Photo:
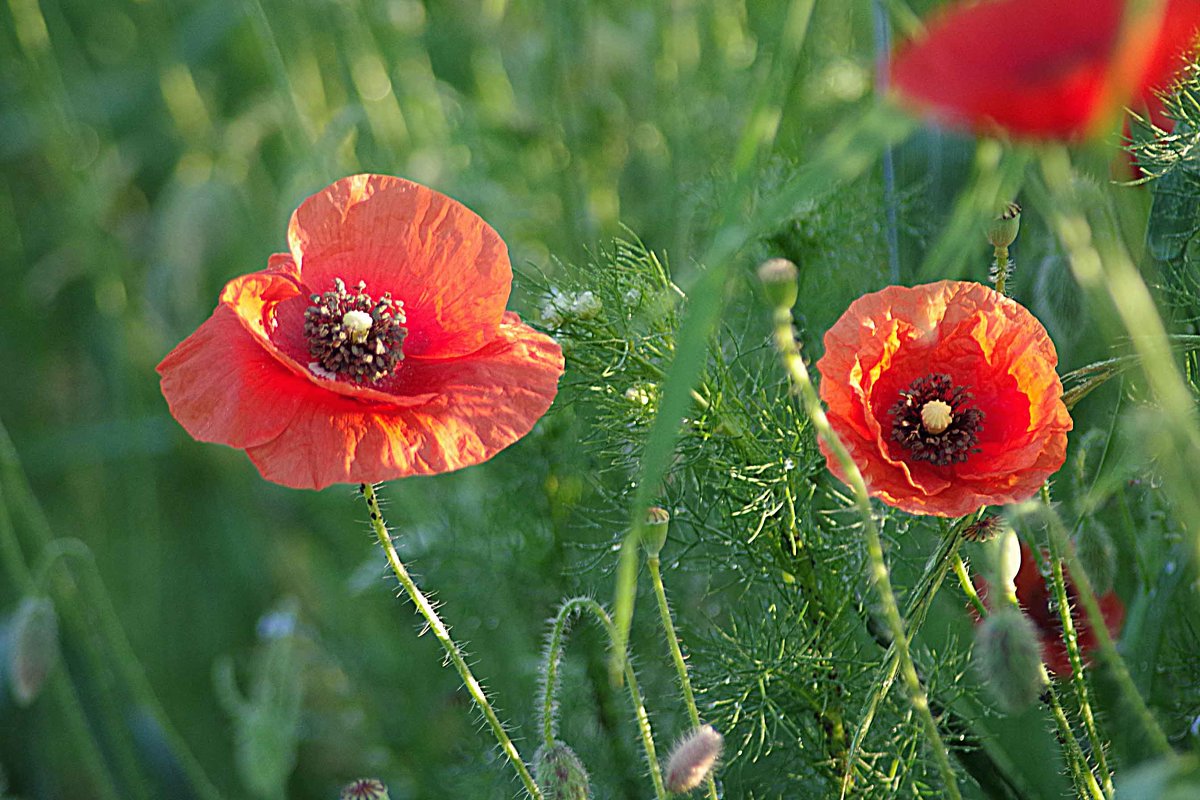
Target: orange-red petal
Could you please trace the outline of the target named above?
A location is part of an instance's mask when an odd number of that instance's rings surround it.
[[[371,405],[310,386],[294,391],[300,405],[279,436],[246,450],[265,478],[294,488],[319,489],[334,483],[381,481],[405,476],[446,472],[485,461],[526,434],[552,403],[563,368],[561,349],[552,339],[524,325],[515,314],[507,313],[493,341],[468,357],[408,364],[409,379],[428,385],[433,398],[420,406],[406,407]]]
[[[509,295],[512,275],[505,243],[489,225],[462,204],[424,186],[390,176],[363,174],[344,178],[304,201],[292,217],[288,231],[289,245],[305,286],[318,293],[330,290],[336,277],[351,287],[364,280],[368,293],[378,297],[386,292],[404,303],[408,333],[403,345],[407,356],[447,357],[470,354],[495,336]]]

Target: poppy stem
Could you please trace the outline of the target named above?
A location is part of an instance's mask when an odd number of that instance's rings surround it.
[[[555,744],[557,736],[556,702],[555,695],[558,683],[558,667],[566,641],[568,623],[573,615],[581,611],[589,612],[601,625],[614,647],[617,639],[615,626],[610,616],[600,603],[589,597],[573,597],[563,602],[555,618],[545,658],[545,665],[543,697],[543,738],[545,746],[550,747]],[[634,670],[630,661],[626,658],[624,676],[642,742],[649,771],[657,800],[664,800],[668,797],[663,781],[650,721]]]
[[[655,594],[665,635],[677,674],[680,686],[693,730],[699,729],[701,724],[692,687],[688,675],[687,665],[679,643],[679,638],[673,623],[671,611],[666,596],[660,568],[660,557],[656,554],[647,556],[647,564]],[[707,795],[711,800],[720,800],[711,769],[706,776]]]
[[[1060,561],[1065,563],[1086,613],[1088,623],[1096,638],[1097,649],[1120,686],[1121,694],[1132,709],[1153,748],[1164,756],[1175,756],[1174,750],[1132,679],[1127,666],[1116,648],[1099,605],[1089,576],[1078,561],[1061,520],[1051,507],[1048,488],[1043,486],[1042,495],[1047,521],[1052,561]]]
[[[472,673],[463,652],[451,636],[448,628],[437,613],[433,605],[414,582],[400,558],[381,512],[376,493],[372,485],[364,483],[358,487],[366,502],[372,528],[395,576],[458,672],[472,699],[485,718],[504,754],[512,764],[531,798],[543,800],[543,795],[490,703],[482,686]]]
[[[966,565],[959,554],[955,553],[952,558],[952,567],[963,591],[981,620],[988,616],[988,612],[973,584],[970,579]]]
[[[795,340],[791,308],[780,305],[774,309],[774,337],[784,365],[817,433],[826,443],[838,461],[854,494],[855,504],[862,518],[871,578],[879,597],[897,655],[899,668],[910,697],[910,702],[923,724],[948,796],[953,800],[961,800],[957,779],[949,760],[948,753],[930,709],[929,701],[913,663],[905,628],[891,584],[889,572],[864,479],[856,463],[832,428],[821,404]]]

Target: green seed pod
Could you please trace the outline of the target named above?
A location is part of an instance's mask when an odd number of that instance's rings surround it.
[[[1008,248],[1015,240],[1019,232],[1021,208],[1019,204],[1012,202],[1007,205],[1003,212],[992,221],[987,230],[987,237],[992,246],[998,248]]]
[[[798,270],[795,264],[787,259],[779,258],[773,258],[762,263],[758,268],[757,273],[767,300],[774,309],[781,309],[790,310],[798,298]]]
[[[1080,563],[1091,582],[1096,594],[1103,595],[1111,591],[1116,571],[1116,548],[1107,527],[1098,520],[1088,519],[1074,541]]]
[[[591,800],[589,776],[581,761],[571,748],[562,742],[557,742],[551,747],[542,746],[537,752],[534,759],[534,769],[536,782],[542,788],[545,800]]]
[[[666,541],[670,519],[670,513],[661,507],[654,506],[647,510],[645,526],[643,530],[642,542],[649,558],[657,558]]]
[[[376,779],[357,779],[343,788],[339,796],[339,800],[390,800],[387,787],[380,781]]]
[[[12,695],[18,707],[27,707],[38,697],[49,675],[56,665],[60,657],[58,620],[52,601],[43,597],[25,597],[12,618],[11,643],[9,654],[9,682]]]
[[[1037,700],[1043,690],[1040,645],[1034,626],[1018,608],[1005,606],[990,614],[977,629],[973,659],[983,681],[1001,709],[1008,713],[1019,713]]]

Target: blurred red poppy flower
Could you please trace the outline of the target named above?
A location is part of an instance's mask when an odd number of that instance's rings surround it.
[[[304,201],[292,216],[288,231],[290,254],[273,254],[266,269],[229,281],[212,316],[159,363],[162,389],[172,414],[194,438],[244,449],[266,479],[291,487],[317,489],[339,482],[374,482],[411,475],[440,473],[483,462],[527,433],[553,402],[564,363],[559,345],[506,311],[512,276],[506,248],[498,234],[473,212],[450,198],[402,178],[365,174],[344,178]]]
[[[998,127],[1018,136],[1070,140],[1086,136],[1120,107],[1147,103],[1157,108],[1156,92],[1167,90],[1193,52],[1200,23],[1200,0],[1166,0],[1158,13],[1144,12],[1123,29],[1124,0],[989,0],[947,8],[930,22],[925,36],[898,48],[891,62],[892,83],[902,99],[950,124],[989,134]]]
[[[1042,325],[1021,305],[987,287],[971,282],[946,281],[914,287],[892,287],[858,298],[824,336],[825,353],[816,366],[821,374],[820,395],[828,407],[828,419],[860,468],[870,493],[892,506],[914,514],[962,516],[986,505],[1000,505],[1028,499],[1063,464],[1071,420],[1063,403],[1055,349]],[[822,441],[830,471],[844,481],[843,470]]]
[[[1049,671],[1057,675],[1070,675],[1072,671],[1063,635],[1062,621],[1045,578],[1038,569],[1038,564],[1030,547],[1022,541],[1020,545],[1021,562],[1014,581],[1018,602],[1037,631],[1044,661]],[[1098,644],[1096,636],[1078,602],[1076,590],[1064,565],[1064,576],[1068,595],[1072,609],[1072,620],[1077,633],[1080,652],[1085,656],[1096,649]],[[1097,599],[1106,626],[1111,636],[1117,638],[1124,620],[1125,610],[1123,603],[1115,593],[1110,591]],[[988,583],[977,575],[974,580],[978,592],[989,608]]]

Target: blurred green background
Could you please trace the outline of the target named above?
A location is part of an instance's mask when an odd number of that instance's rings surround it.
[[[300,493],[263,482],[241,452],[192,442],[167,414],[153,366],[207,316],[225,280],[264,267],[269,253],[283,250],[287,217],[304,197],[347,173],[370,171],[406,176],[453,196],[486,218],[507,241],[518,273],[514,307],[536,318],[538,281],[620,234],[669,255],[675,275],[685,283],[737,176],[731,168],[746,140],[757,147],[744,170],[763,196],[839,121],[871,102],[877,34],[871,4],[762,1],[374,0],[5,0],[0,15],[0,360],[11,367],[0,410],[6,432],[4,498],[23,550],[6,552],[0,607],[11,612],[31,589],[19,575],[24,567],[58,587],[64,655],[85,714],[124,797],[192,797],[168,741],[114,642],[112,620],[118,620],[166,714],[223,797],[249,797],[234,755],[248,723],[227,681],[253,695],[255,674],[299,669],[306,676],[303,708],[260,695],[281,729],[297,724],[301,743],[288,797],[329,798],[350,778],[375,774],[389,783],[393,798],[512,797],[516,790],[430,637],[421,637],[410,607],[394,598],[352,486]],[[487,465],[446,476],[394,482],[381,490],[407,560],[447,606],[445,613],[531,756],[538,662],[547,618],[562,597],[586,591],[610,597],[608,545],[619,532],[597,524],[578,396],[568,389],[537,431]],[[821,270],[807,273],[799,313],[813,342],[854,296],[898,278],[910,283],[975,156],[972,142],[926,130],[894,154],[898,188],[890,195],[879,169],[756,247],[821,261]],[[85,757],[74,746],[63,693],[49,693],[27,709],[0,704],[0,760],[13,791],[27,798],[96,798]],[[607,781],[598,797],[645,797],[632,729],[603,677],[603,643],[584,630],[567,681],[583,686],[580,730],[605,746],[591,753],[589,766]],[[1016,293],[1046,321],[1069,368],[1099,353],[1058,257],[1032,226]],[[647,670],[646,690],[667,735],[682,725],[668,674]],[[943,275],[985,277],[986,249],[954,255]],[[655,662],[653,620],[638,620],[647,663]],[[76,540],[53,559],[43,545],[47,533]],[[791,53],[797,18],[810,26],[802,49]],[[901,212],[889,230],[885,209]]]

